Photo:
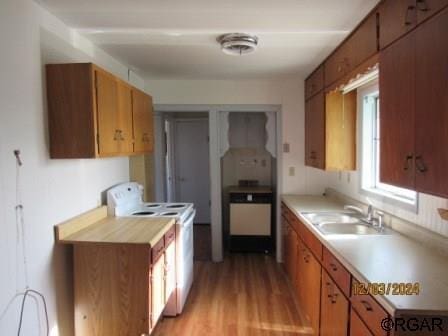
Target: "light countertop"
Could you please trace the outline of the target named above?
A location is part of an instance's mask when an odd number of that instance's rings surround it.
[[[302,216],[300,212],[316,212],[343,211],[343,204],[324,196],[313,196],[283,195],[282,200],[301,220],[315,235],[340,261],[357,280],[364,283],[420,283],[420,295],[379,295],[374,298],[393,316],[412,314],[431,314],[448,315],[448,261],[445,257],[430,249],[394,231],[387,235],[324,235]]]
[[[113,244],[117,243],[126,244],[147,244],[153,247],[175,223],[174,218],[162,217],[106,217],[89,226],[74,233],[60,240],[61,243],[73,244],[88,243],[98,243],[102,244],[107,243]]]

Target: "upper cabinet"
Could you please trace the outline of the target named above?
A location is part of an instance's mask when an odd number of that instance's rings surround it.
[[[444,197],[448,197],[448,180],[445,175],[448,170],[448,157],[446,149],[448,145],[448,83],[446,76],[448,72],[448,45],[445,40],[448,29],[448,9],[446,9],[421,25],[413,32],[386,48],[381,54],[380,78],[381,130],[381,181]]]
[[[325,87],[328,87],[354,70],[361,64],[372,56],[376,54],[378,50],[377,33],[377,14],[374,10],[358,27],[336,50],[325,62]]]
[[[132,113],[133,119],[134,141],[134,151],[137,153],[141,153],[152,152],[154,147],[153,126],[153,110],[152,97],[137,89],[132,88]]]
[[[448,6],[448,0],[384,0],[379,7],[380,48],[383,49],[427,19],[436,14],[445,7]]]
[[[353,91],[345,95],[340,91],[333,91],[326,94],[322,91],[307,101],[305,111],[305,165],[326,170],[352,170],[356,169],[356,92]]]
[[[50,137],[50,158],[88,158],[131,155],[135,153],[150,153],[153,149],[153,136],[152,103],[151,97],[133,87],[104,70],[90,63],[78,63],[74,64],[52,64],[46,66],[48,114]]]
[[[415,4],[416,0],[385,0],[379,7],[380,48],[382,49],[406,33],[414,28],[417,22],[417,13]]]
[[[305,98],[308,99],[319,92],[324,88],[324,70],[323,65],[321,65],[306,79],[305,84]]]

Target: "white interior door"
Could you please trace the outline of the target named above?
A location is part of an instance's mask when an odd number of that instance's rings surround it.
[[[210,178],[209,155],[209,123],[207,119],[181,119],[174,122],[174,159],[176,202],[193,202],[197,211],[195,223],[210,223]]]

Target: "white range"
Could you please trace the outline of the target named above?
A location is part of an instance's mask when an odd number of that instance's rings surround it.
[[[165,217],[172,217],[176,219],[176,292],[169,301],[164,312],[164,316],[175,316],[181,313],[185,304],[187,297],[193,282],[193,221],[196,212],[192,203],[147,203],[143,202],[143,187],[137,183],[133,182],[128,182],[116,186],[108,190],[107,195],[107,203],[109,215],[127,217],[125,216],[152,217],[162,216]]]

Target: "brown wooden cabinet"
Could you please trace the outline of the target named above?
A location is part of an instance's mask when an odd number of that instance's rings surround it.
[[[325,169],[325,108],[324,93],[320,92],[306,102],[305,119],[305,160],[305,164],[316,168]]]
[[[300,290],[300,295],[299,295],[305,315],[312,329],[312,335],[319,335],[320,308],[321,290],[321,266],[318,260],[304,244],[303,246],[303,250],[300,255],[299,266],[300,274],[297,276],[301,276],[299,292]]]
[[[380,55],[380,76],[379,80],[380,98],[380,151],[381,155],[380,166],[380,178],[382,182],[414,190],[415,185],[414,180],[415,115],[415,34],[411,33],[382,51]]]
[[[384,48],[396,40],[415,27],[417,23],[417,19],[416,0],[385,0],[380,4],[379,11],[379,31],[380,29],[379,39],[380,49]]]
[[[416,187],[417,191],[448,197],[448,180],[447,176],[448,168],[448,67],[448,45],[447,41],[448,23],[448,8],[424,23],[416,31],[416,65],[415,69],[416,77],[416,116],[415,166],[416,176]]]
[[[77,63],[73,64],[50,64],[46,66],[47,93],[50,139],[50,158],[89,158],[115,156],[148,153],[152,151],[153,144],[152,102],[151,97],[138,90],[104,70],[91,63]],[[134,136],[136,141],[134,145]]]
[[[360,318],[358,314],[357,314],[355,310],[351,309],[350,318],[350,336],[374,336],[365,324]]]
[[[152,152],[154,147],[153,130],[153,110],[152,97],[139,90],[132,88],[132,99],[133,105],[132,105],[134,136],[135,141],[134,146],[134,152],[139,153]]]
[[[287,232],[285,250],[285,264],[286,272],[291,282],[294,283],[297,271],[297,256],[298,242],[298,238],[297,234],[291,225],[287,224]]]
[[[322,274],[321,301],[321,309],[320,336],[347,336],[349,315],[349,302],[342,292],[336,285],[327,272],[323,271]],[[365,334],[357,334],[361,336]]]
[[[420,25],[416,30],[381,52],[380,88],[381,120],[381,166],[380,177],[383,182],[405,187],[426,193],[444,197],[448,196],[448,180],[445,175],[448,170],[448,157],[446,149],[448,145],[448,99],[446,93],[448,89],[448,83],[445,75],[448,71],[448,47],[445,33],[448,29],[448,8]]]
[[[328,88],[338,80],[341,79],[370,57],[377,53],[378,49],[377,24],[377,14],[374,10],[352,33],[334,52],[325,62],[325,87]]]
[[[320,65],[305,81],[305,98],[308,99],[322,90],[323,90],[324,86],[324,70],[323,65]]]

